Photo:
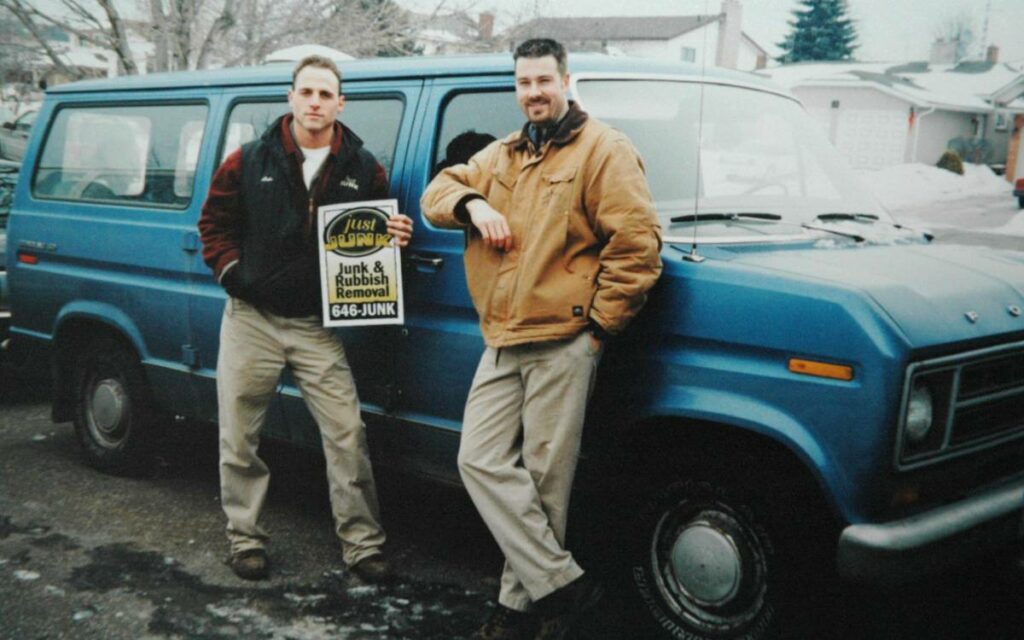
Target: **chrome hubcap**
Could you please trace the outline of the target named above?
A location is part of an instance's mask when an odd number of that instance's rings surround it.
[[[722,605],[731,600],[739,590],[742,569],[740,554],[731,538],[708,523],[700,522],[682,530],[671,550],[671,563],[672,575],[682,588],[697,601],[707,605]]]
[[[116,379],[103,379],[97,383],[90,397],[89,410],[89,423],[94,436],[98,442],[107,446],[116,446],[123,439],[126,423],[126,415],[128,400],[127,394],[122,384]]]
[[[695,627],[712,634],[731,632],[754,620],[764,608],[767,588],[767,557],[763,540],[747,519],[716,498],[703,496],[684,500],[664,511],[654,530],[650,550],[654,582],[662,602],[677,616]]]

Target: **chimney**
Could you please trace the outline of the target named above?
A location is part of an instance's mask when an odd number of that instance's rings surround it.
[[[742,7],[739,0],[722,0],[721,11],[719,23],[718,44],[715,61],[716,65],[720,67],[735,69],[737,65],[740,42],[742,37]]]
[[[995,45],[991,45],[987,47],[986,56],[986,61],[992,63],[997,63],[999,56],[999,47]]]
[[[957,43],[953,41],[948,41],[942,38],[938,38],[932,43],[929,58],[929,63],[934,64],[953,64],[956,60]]]
[[[480,40],[486,40],[493,37],[495,18],[495,13],[487,11],[479,14],[478,23],[478,32]]]

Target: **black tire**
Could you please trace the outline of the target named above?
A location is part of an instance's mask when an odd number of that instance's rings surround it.
[[[144,466],[157,432],[157,423],[148,386],[140,363],[134,352],[119,341],[106,337],[95,340],[84,348],[75,360],[73,374],[75,411],[74,426],[86,460],[92,466],[104,472],[120,475],[137,473]]]
[[[777,547],[768,519],[760,514],[749,494],[715,481],[671,481],[655,496],[643,502],[631,534],[628,586],[633,604],[633,619],[652,638],[680,640],[759,640],[776,635],[778,626],[777,608],[782,591],[777,583],[778,566]]]

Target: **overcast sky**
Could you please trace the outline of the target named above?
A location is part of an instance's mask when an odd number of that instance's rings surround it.
[[[859,60],[900,61],[927,59],[930,45],[942,23],[962,13],[972,15],[980,42],[987,5],[990,5],[987,43],[1000,46],[1000,61],[1024,61],[1024,2],[1020,0],[847,0],[849,14],[855,21],[860,47],[855,53]],[[718,12],[721,0],[639,0],[629,3],[618,0],[454,0],[445,0],[445,7],[468,7],[471,14],[491,8],[497,12],[526,11],[538,6],[543,15],[555,16],[666,15],[688,15]],[[776,45],[788,32],[793,10],[802,5],[798,0],[742,0],[744,31],[773,54],[778,52]],[[397,0],[409,8],[428,9],[436,6],[439,0]]]

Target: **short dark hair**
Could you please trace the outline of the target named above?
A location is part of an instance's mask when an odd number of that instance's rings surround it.
[[[341,73],[334,61],[326,57],[314,54],[305,57],[299,61],[293,71],[292,80],[292,87],[294,88],[297,77],[302,70],[307,67],[313,67],[326,69],[332,72],[338,78],[339,92],[340,93],[342,80]]]
[[[522,57],[529,58],[539,58],[549,56],[553,56],[556,61],[559,73],[564,75],[568,72],[567,59],[567,52],[564,46],[556,40],[548,38],[533,38],[525,41],[519,44],[516,48],[513,56],[515,61]]]

